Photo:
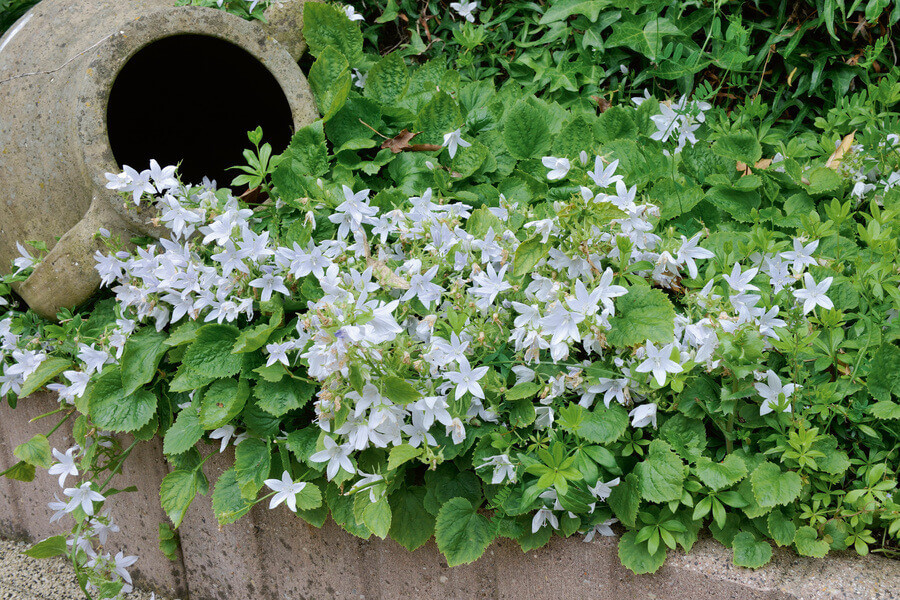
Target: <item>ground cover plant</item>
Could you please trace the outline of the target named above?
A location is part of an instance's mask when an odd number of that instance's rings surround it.
[[[45,249],[25,243],[5,286],[0,331],[0,394],[12,405],[44,386],[61,396],[53,430],[22,445],[7,476],[29,480],[40,467],[59,477],[64,500],[55,499],[53,519],[72,524],[72,532],[35,545],[34,555],[69,554],[87,591],[102,599],[127,589],[133,557],[113,553],[106,537],[115,532],[112,478],[135,444],[159,435],[172,469],[159,492],[172,524],[160,526],[161,549],[174,553],[177,529],[196,494],[210,494],[218,522],[227,526],[259,503],[321,527],[328,515],[353,535],[390,537],[412,550],[433,537],[450,565],[472,562],[498,537],[512,538],[527,552],[557,536],[621,535],[618,556],[636,574],[656,571],[672,548],[690,549],[703,527],[734,552],[735,565],[759,568],[778,545],[817,558],[839,548],[896,555],[900,508],[894,500],[900,447],[900,326],[896,230],[900,225],[900,71],[890,68],[886,41],[853,66],[852,93],[796,93],[786,80],[731,99],[701,74],[685,89],[637,77],[599,105],[583,80],[572,90],[550,86],[490,53],[491,43],[503,44],[506,2],[482,8],[467,2],[419,9],[451,57],[429,56],[428,36],[388,53],[382,40],[414,10],[394,2],[356,7],[314,3],[306,7],[309,79],[323,118],[298,132],[286,152],[275,154],[260,130],[253,131],[233,188],[179,181],[176,166],[132,165],[106,178],[127,206],[155,205],[170,234],[165,240],[108,240],[96,263],[106,290],[91,305],[46,323],[17,303],[8,285],[25,278]],[[607,4],[559,2],[531,10],[538,26],[565,32],[552,42],[578,54],[588,22],[603,22]],[[893,7],[860,5],[840,9],[891,31]],[[234,466],[213,482],[204,473],[205,459],[233,448]],[[52,432],[73,419],[77,447],[53,448]],[[846,19],[821,20],[826,31],[845,32]],[[254,16],[252,3],[224,3],[223,7]],[[797,97],[811,107],[804,117],[791,110]]]

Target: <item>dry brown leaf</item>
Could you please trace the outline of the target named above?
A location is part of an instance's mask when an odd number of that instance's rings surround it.
[[[590,96],[597,102],[600,114],[604,112],[611,107],[611,103],[605,98],[599,97],[595,95]]]
[[[421,132],[417,132],[413,133],[406,129],[404,129],[393,138],[387,139],[381,144],[381,149],[389,149],[396,154],[405,151],[435,151],[440,150],[443,146],[432,144],[409,144],[410,141]]]
[[[844,137],[840,145],[836,149],[826,162],[825,167],[837,170],[840,166],[842,160],[846,153],[849,152],[853,144],[855,135],[855,130]]]
[[[741,161],[737,161],[736,166],[736,170],[742,173],[742,177],[748,175],[752,173],[752,169],[748,165]],[[761,169],[766,170],[772,163],[772,159],[761,159],[756,162],[753,168],[756,169]]]

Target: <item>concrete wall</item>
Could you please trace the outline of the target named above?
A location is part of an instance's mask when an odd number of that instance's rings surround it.
[[[577,538],[552,540],[547,547],[525,554],[510,539],[493,543],[483,558],[470,565],[449,569],[432,541],[413,553],[388,540],[354,538],[330,520],[319,530],[292,516],[283,505],[270,512],[263,503],[238,522],[220,529],[212,513],[209,497],[197,496],[180,529],[182,556],[175,562],[168,561],[157,547],[157,526],[165,517],[158,502],[158,488],[166,468],[158,441],[139,445],[127,462],[117,486],[137,485],[140,492],[115,496],[111,506],[124,531],[110,542],[140,556],[134,579],[141,585],[178,598],[196,600],[291,599],[329,599],[392,600],[405,598],[454,600],[459,599],[537,600],[561,598],[699,600],[851,600],[900,598],[900,561],[840,554],[821,560],[803,558],[785,549],[776,550],[773,562],[757,572],[731,565],[731,552],[710,538],[699,541],[689,556],[672,552],[665,566],[653,576],[634,576],[619,564],[615,539],[600,539],[587,544]],[[59,490],[56,479],[40,472],[33,483],[0,480],[0,536],[36,540],[63,532],[47,522],[52,512],[43,505]],[[0,408],[0,469],[12,465],[12,448],[34,435],[48,430],[50,421],[29,424],[28,420],[57,406],[52,396],[39,394],[20,402],[19,409]],[[232,454],[212,456],[204,469],[211,482],[234,461]],[[60,451],[71,445],[71,431],[60,430],[50,440]]]

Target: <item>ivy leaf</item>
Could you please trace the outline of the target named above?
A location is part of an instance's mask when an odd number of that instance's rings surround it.
[[[389,534],[391,538],[410,551],[417,549],[427,542],[434,533],[436,518],[424,509],[424,503],[425,489],[420,486],[400,488],[391,495],[389,500],[392,513],[401,516],[392,520]]]
[[[418,400],[422,395],[416,388],[403,379],[395,376],[388,376],[381,379],[382,386],[381,393],[396,404],[401,405],[409,404]]]
[[[165,476],[161,484],[160,497],[162,507],[169,517],[176,529],[180,526],[186,512],[199,490],[199,478],[196,470],[187,470],[177,469]]]
[[[349,20],[342,10],[334,6],[322,3],[312,3],[304,7],[303,13],[304,20],[303,35],[313,56],[319,57],[327,47],[332,46],[346,57],[350,64],[356,65],[362,59],[363,37],[359,27]]]
[[[241,413],[249,396],[249,383],[245,380],[238,381],[232,378],[215,380],[203,394],[199,417],[199,423],[205,430],[212,430],[222,427]]]
[[[70,368],[73,364],[70,360],[57,357],[49,357],[42,362],[38,367],[26,380],[17,395],[20,399],[30,395],[52,380],[64,371]]]
[[[253,394],[257,398],[259,407],[278,418],[292,410],[302,408],[312,397],[316,389],[307,382],[289,377],[285,377],[278,382],[261,381],[254,387]]]
[[[267,444],[260,439],[247,439],[237,446],[235,452],[235,474],[243,498],[247,500],[254,500],[268,477],[271,465],[271,453]]]
[[[122,382],[125,394],[130,394],[153,379],[160,361],[168,348],[166,344],[167,336],[151,327],[146,327],[131,336],[125,344],[120,364],[122,369]]]
[[[628,288],[628,293],[616,300],[616,314],[610,321],[611,328],[607,335],[608,342],[614,346],[629,346],[641,344],[648,340],[655,343],[666,344],[674,340],[674,325],[675,309],[664,293],[644,285],[636,285]]]
[[[795,471],[782,472],[778,466],[767,461],[762,463],[752,472],[750,479],[754,496],[761,507],[773,507],[779,505],[786,505],[792,502],[800,495],[802,483],[799,475]]]
[[[788,546],[794,542],[796,531],[796,527],[792,521],[786,517],[780,509],[774,509],[768,514],[767,523],[768,530],[773,540],[780,546]]]
[[[759,568],[769,562],[772,556],[772,549],[769,544],[761,541],[757,541],[752,533],[744,531],[736,535],[732,543],[733,555],[733,563],[737,566],[745,567],[755,569]]]
[[[477,512],[476,508],[465,498],[458,497],[447,501],[441,508],[437,517],[435,529],[435,536],[438,548],[443,553],[451,567],[472,562],[479,558],[497,535],[495,524]]]
[[[329,46],[322,53],[310,69],[309,83],[322,117],[322,122],[327,122],[337,114],[345,104],[350,94],[352,83],[349,64],[344,55],[334,48]]]
[[[638,488],[639,483],[637,476],[633,473],[629,473],[626,477],[622,478],[618,486],[613,487],[612,491],[608,500],[609,505],[615,515],[623,525],[630,527],[634,527],[636,522],[636,518],[640,502],[640,492]]]
[[[114,432],[130,432],[135,431],[148,424],[156,413],[157,405],[157,396],[146,390],[138,390],[127,396],[122,386],[121,368],[116,365],[106,367],[90,389],[88,400],[90,416],[96,425],[102,429]]]
[[[680,500],[683,492],[684,470],[684,464],[667,443],[659,439],[651,441],[647,458],[636,466],[634,472],[638,479],[638,487],[643,498],[649,501],[661,503]]]
[[[13,452],[14,456],[20,460],[30,465],[44,469],[49,469],[52,462],[52,456],[50,444],[46,436],[42,434],[37,434],[28,441],[16,447]]]
[[[797,529],[794,539],[794,544],[799,554],[817,558],[823,558],[829,552],[830,546],[826,541],[818,539],[818,534],[814,528],[810,526],[804,526]]]
[[[636,541],[637,531],[629,531],[620,538],[618,546],[618,555],[623,565],[637,575],[654,573],[664,564],[666,557],[665,545],[661,544],[654,553],[650,553],[646,543]]]
[[[545,155],[550,148],[551,140],[548,117],[545,112],[523,100],[519,100],[507,113],[503,122],[503,138],[507,148],[512,156],[519,159],[536,158]]]
[[[409,86],[410,79],[406,64],[399,52],[392,52],[381,59],[369,70],[364,91],[365,96],[384,106],[395,106],[405,94]]]
[[[706,457],[702,457],[697,461],[696,468],[696,473],[702,482],[712,490],[717,491],[730,486],[738,482],[746,476],[748,472],[746,465],[740,457],[734,454],[730,454],[720,463],[716,463]]]
[[[188,451],[199,441],[203,434],[203,429],[200,424],[199,420],[199,416],[194,409],[190,408],[180,411],[175,421],[165,434],[163,448],[164,455],[178,455]]]
[[[550,4],[540,21],[541,26],[564,20],[574,15],[583,15],[587,16],[591,23],[596,22],[600,12],[612,3],[608,0],[557,0]]]
[[[68,553],[67,552],[66,536],[58,535],[46,539],[35,544],[27,550],[22,553],[32,558],[39,559],[50,558]]]

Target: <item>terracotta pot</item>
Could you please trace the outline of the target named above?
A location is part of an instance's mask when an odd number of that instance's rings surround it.
[[[159,236],[150,211],[139,211],[105,188],[107,172],[119,172],[123,163],[142,171],[154,157],[164,164],[182,161],[182,173],[189,182],[199,183],[200,175],[219,173],[219,185],[227,184],[234,175],[223,175],[227,167],[242,163],[241,151],[249,145],[245,133],[260,124],[277,152],[287,145],[293,131],[318,118],[308,83],[287,48],[296,55],[303,51],[303,43],[283,23],[297,23],[302,0],[280,5],[270,31],[220,10],[173,6],[173,0],[44,0],[28,12],[0,40],[0,272],[9,273],[17,242],[43,241],[51,251],[16,292],[39,314],[52,319],[61,307],[74,307],[91,297],[101,282],[94,268],[94,252],[105,247],[96,234],[102,226],[127,242],[134,236]]]

